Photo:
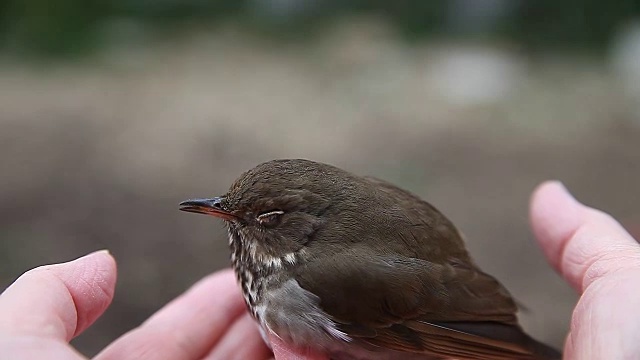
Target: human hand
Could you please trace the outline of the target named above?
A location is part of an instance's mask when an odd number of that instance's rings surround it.
[[[115,262],[107,252],[97,252],[69,263],[45,266],[34,269],[25,273],[0,295],[0,352],[5,358],[26,359],[81,359],[81,355],[66,343],[90,326],[104,311],[112,300],[116,276]]]
[[[640,245],[617,221],[607,214],[583,205],[573,198],[561,184],[556,182],[547,182],[538,187],[532,196],[531,207],[531,222],[534,232],[550,263],[581,295],[572,315],[570,330],[565,343],[564,354],[565,359],[634,359],[640,355],[640,343],[637,338],[640,328]]]
[[[322,360],[320,356],[287,347],[284,343],[275,337],[270,339],[273,349],[273,353],[268,349],[259,333],[257,325],[248,313],[232,270],[224,270],[206,277],[181,296],[175,299],[137,328],[124,335],[106,348],[95,359],[99,360],[142,359],[177,359],[181,360],[200,359],[233,359],[244,360],[248,359],[309,360]]]
[[[104,311],[112,300],[116,279],[116,265],[114,259],[105,251],[91,254],[71,262],[40,267],[27,272],[0,295],[0,352],[2,358],[21,359],[83,359],[84,357],[69,345],[68,341],[89,327]],[[199,282],[184,294],[161,309],[139,327],[122,336],[97,355],[96,359],[264,359],[274,357],[264,344],[254,323],[249,317],[232,273],[227,270],[210,275]]]

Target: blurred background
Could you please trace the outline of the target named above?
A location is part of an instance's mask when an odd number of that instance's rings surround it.
[[[98,249],[108,248],[119,262],[119,280],[114,303],[97,324],[73,342],[89,357],[115,338],[135,326],[207,273],[228,266],[227,239],[221,222],[177,211],[179,200],[222,194],[240,173],[268,159],[302,157],[333,164],[349,170],[386,179],[412,191],[436,205],[461,228],[478,263],[501,280],[530,311],[521,315],[525,328],[541,340],[561,347],[576,296],[547,265],[528,228],[528,198],[536,185],[547,178],[561,179],[584,202],[612,213],[639,234],[638,182],[640,178],[640,0],[565,2],[546,0],[365,1],[359,0],[155,0],[5,0],[0,5],[0,282],[3,289],[24,271],[38,265],[69,260]]]

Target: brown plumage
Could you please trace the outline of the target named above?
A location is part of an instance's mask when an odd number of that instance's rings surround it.
[[[181,204],[181,210],[210,214],[225,219],[229,229],[233,265],[243,290],[248,307],[265,332],[271,332],[294,345],[314,347],[337,359],[453,358],[458,359],[560,359],[560,353],[528,337],[518,325],[516,315],[517,307],[508,292],[497,280],[483,272],[473,262],[456,227],[434,207],[412,194],[382,180],[357,176],[332,166],[305,160],[275,160],[260,165],[242,175],[224,196],[218,198],[186,201]]]

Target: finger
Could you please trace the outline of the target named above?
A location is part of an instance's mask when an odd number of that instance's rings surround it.
[[[264,343],[260,334],[256,323],[247,312],[239,317],[220,341],[216,345],[212,351],[204,358],[207,360],[238,360],[253,359],[260,360],[267,359],[272,356],[271,352]]]
[[[640,286],[640,268],[635,267],[622,271],[618,271],[607,276],[607,281],[597,281],[587,288],[580,298],[573,313],[568,340],[565,349],[565,355],[567,359],[634,359],[640,352],[640,344],[637,340],[637,335],[640,331],[640,324],[637,310],[640,306],[640,294],[637,290]]]
[[[272,335],[271,334],[270,340],[275,357],[275,359],[280,360],[327,360],[327,357],[317,352],[313,351],[309,349],[302,349],[293,347],[287,344],[277,337]]]
[[[116,263],[107,251],[99,251],[66,263],[38,267],[23,274],[0,296],[0,334],[46,337],[68,341],[91,325],[107,308],[113,297],[116,280]]]
[[[124,335],[96,356],[96,359],[198,359],[205,355],[224,334],[240,315],[246,310],[233,273],[229,269],[208,276],[196,284],[188,291],[168,304],[139,327]]]
[[[75,350],[69,344],[57,339],[28,336],[10,336],[4,337],[0,336],[0,358],[5,359],[35,360],[39,359],[60,360],[87,360],[87,358]]]
[[[549,261],[573,287],[582,293],[593,281],[621,269],[640,266],[640,246],[624,229],[620,224],[607,214],[584,205],[575,200],[559,182],[547,182],[537,187],[532,197],[530,214],[533,231]]]

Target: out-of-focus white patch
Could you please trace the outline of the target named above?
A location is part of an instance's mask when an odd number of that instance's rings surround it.
[[[610,65],[615,76],[630,104],[634,104],[635,125],[640,126],[640,21],[635,21],[628,24],[619,31],[615,37],[610,52]]]
[[[435,84],[437,90],[452,103],[462,105],[475,105],[499,102],[515,88],[519,80],[523,78],[523,70],[516,58],[508,52],[486,47],[453,47],[444,50],[436,59],[428,65],[427,74],[430,83]]]

